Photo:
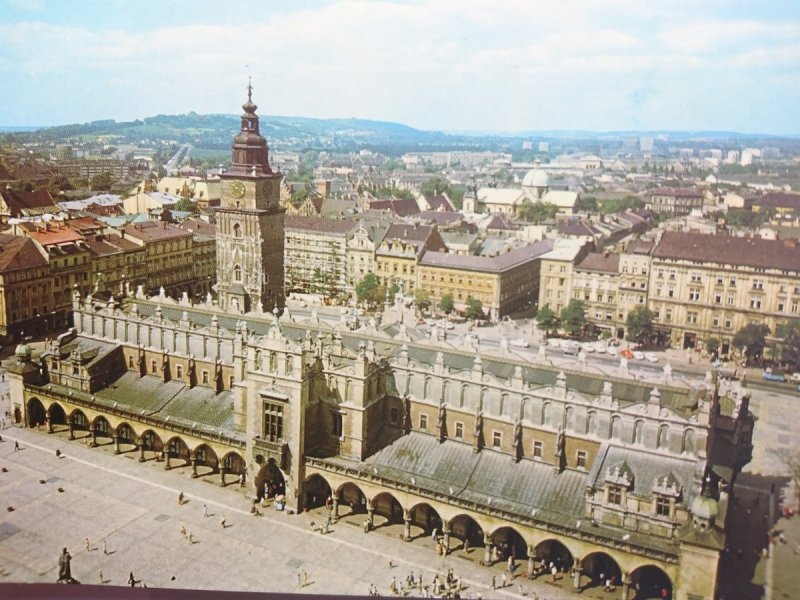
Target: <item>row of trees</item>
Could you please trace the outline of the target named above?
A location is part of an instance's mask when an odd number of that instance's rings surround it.
[[[355,286],[356,295],[359,302],[365,302],[372,307],[378,306],[386,299],[387,290],[385,285],[381,284],[379,280],[373,273],[365,275]],[[484,317],[482,302],[469,296],[466,301],[464,316],[470,319],[480,319]],[[421,310],[426,310],[430,308],[432,303],[429,293],[421,288],[414,291],[414,305]],[[452,294],[444,294],[438,305],[438,309],[445,314],[452,314],[455,309],[455,302]],[[388,288],[388,294],[391,299],[399,290],[399,286],[395,283]]]
[[[558,315],[547,305],[539,309],[536,315],[536,319],[538,326],[549,334],[554,332],[559,329],[565,332],[572,337],[576,337],[581,334],[587,325],[585,309],[582,301],[573,298],[567,306],[562,309]]]

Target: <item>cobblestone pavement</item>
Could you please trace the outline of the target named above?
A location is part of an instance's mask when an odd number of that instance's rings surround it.
[[[60,550],[66,545],[72,557],[72,574],[83,583],[104,585],[126,586],[130,572],[149,587],[213,589],[288,593],[367,594],[371,583],[387,596],[393,575],[400,582],[412,571],[430,585],[435,571],[442,576],[449,567],[465,582],[462,597],[507,598],[534,598],[554,600],[576,597],[566,577],[555,585],[541,578],[531,582],[524,577],[525,565],[520,564],[510,585],[502,590],[491,590],[491,575],[500,583],[505,564],[497,564],[490,568],[478,566],[479,549],[465,556],[461,550],[445,558],[437,557],[427,535],[405,544],[398,539],[399,528],[386,527],[364,535],[358,518],[341,519],[326,536],[311,530],[310,521],[322,522],[323,512],[293,515],[265,508],[263,517],[250,516],[248,496],[235,484],[222,489],[217,479],[190,479],[188,467],[165,471],[161,463],[137,461],[138,453],[113,454],[111,445],[88,449],[81,441],[67,441],[65,433],[51,434],[14,427],[3,430],[0,448],[0,492],[0,582],[51,583],[57,579]],[[583,591],[582,598],[618,599],[621,592],[605,593],[595,588]],[[303,569],[309,574],[308,585],[297,585]],[[195,542],[191,543],[180,533],[183,526]],[[182,490],[187,501],[179,506],[176,499]],[[203,516],[203,504],[208,506],[209,517]],[[21,450],[14,451],[14,441],[20,441]],[[224,514],[227,527],[220,526]],[[56,448],[64,454],[58,459]]]

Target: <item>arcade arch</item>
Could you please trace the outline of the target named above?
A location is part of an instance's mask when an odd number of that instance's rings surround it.
[[[592,552],[580,560],[581,572],[589,578],[589,582],[583,586],[583,589],[605,585],[606,581],[610,580],[614,586],[619,586],[622,581],[621,570],[616,560],[606,553],[602,552]]]
[[[631,572],[631,588],[635,593],[632,600],[643,600],[651,598],[663,598],[667,599],[672,598],[672,583],[668,575],[661,569],[654,565],[645,565],[636,569]]]

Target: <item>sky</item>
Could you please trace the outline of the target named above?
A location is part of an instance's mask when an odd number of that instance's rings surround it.
[[[509,132],[555,130],[707,130],[781,134],[800,134],[800,0],[779,0],[382,0],[217,1],[207,0],[0,0],[0,125],[53,125],[105,119],[130,120],[161,114],[198,113],[239,113],[250,75],[260,114],[329,118],[360,118],[392,121],[427,130]]]

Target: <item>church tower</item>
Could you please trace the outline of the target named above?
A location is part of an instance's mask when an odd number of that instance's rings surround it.
[[[217,264],[217,288],[220,307],[231,313],[242,313],[254,310],[272,311],[275,306],[282,311],[284,304],[284,210],[279,203],[281,174],[272,170],[269,165],[269,149],[265,138],[259,134],[259,119],[255,112],[257,107],[252,101],[252,87],[248,82],[248,100],[242,107],[241,129],[234,139],[232,149],[232,167],[222,174],[221,204],[216,212],[217,228],[216,242]]]

